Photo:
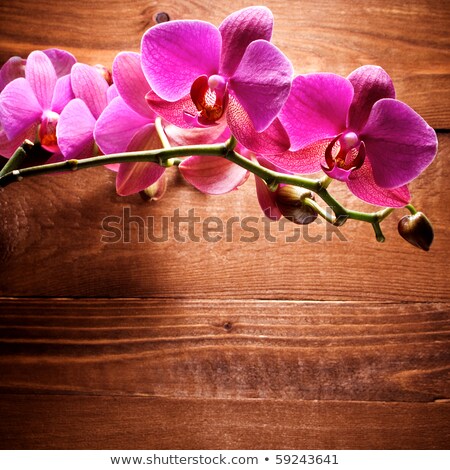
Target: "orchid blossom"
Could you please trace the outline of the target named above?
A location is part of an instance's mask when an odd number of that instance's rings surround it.
[[[270,42],[273,26],[273,16],[266,7],[250,7],[236,12],[226,18],[218,28],[209,23],[198,21],[173,21],[156,25],[145,33],[142,42],[142,67],[152,90],[147,95],[147,101],[154,111],[169,122],[183,128],[214,126],[225,120],[233,135],[244,145],[252,151],[283,151],[290,147],[288,136],[276,118],[287,98],[291,87],[293,72],[291,62]]]
[[[68,52],[56,49],[50,49],[45,51],[33,51],[25,61],[19,58],[13,58],[4,65],[0,74],[0,82],[4,87],[0,95],[0,122],[2,129],[0,133],[0,152],[3,156],[10,157],[18,146],[26,139],[34,141],[37,132],[42,147],[53,154],[52,160],[60,159],[61,155],[56,136],[56,129],[61,112],[65,106],[73,97],[69,75],[70,69],[77,60]]]
[[[132,52],[122,52],[116,58],[113,65],[113,78],[119,96],[112,100],[102,113],[95,127],[95,140],[104,154],[161,148],[161,143],[155,124],[156,113],[147,105],[146,96],[150,91],[150,86],[141,69],[140,55]],[[237,165],[217,157],[204,158],[193,156],[180,163],[180,170],[186,180],[202,192],[213,194],[222,194],[236,188],[246,179],[248,172]],[[166,169],[155,163],[147,162],[121,163],[117,169],[116,187],[119,195],[128,195],[141,191],[154,184],[163,176]],[[225,127],[225,122],[210,128],[182,129],[172,125],[164,126],[170,143],[177,146],[218,142],[229,137],[229,132]]]
[[[108,91],[109,85],[101,73],[97,68],[85,64],[77,63],[72,68],[70,76],[74,99],[69,102],[61,114],[60,120],[57,130],[58,142],[65,159],[80,158],[85,158],[93,155],[94,147],[94,128],[97,120],[107,104],[108,100]]]
[[[406,184],[415,178],[432,162],[437,150],[436,133],[419,115],[404,103],[395,99],[394,87],[389,76],[382,68],[374,66],[363,66],[354,71],[347,79],[333,74],[322,73],[299,76],[294,80],[291,94],[279,117],[291,139],[290,152],[266,157],[279,166],[299,174],[312,173],[322,170],[330,177],[345,182],[354,195],[369,203],[382,206],[399,207],[406,205],[411,198]]]

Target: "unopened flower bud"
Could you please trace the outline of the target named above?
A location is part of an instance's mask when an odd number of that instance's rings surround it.
[[[157,181],[142,191],[140,192],[141,196],[144,200],[153,201],[157,201],[163,197],[166,191],[167,185],[167,179],[164,173]]]
[[[100,64],[97,64],[94,66],[98,73],[105,79],[109,86],[110,86],[113,84],[113,80],[111,71],[107,68],[104,66]]]
[[[433,227],[427,217],[421,212],[417,212],[413,215],[405,216],[398,222],[398,230],[400,235],[411,244],[428,252],[433,241],[434,235]]]
[[[314,199],[314,195],[310,191],[294,186],[285,185],[278,188],[276,192],[276,201],[278,208],[284,217],[297,224],[304,225],[314,222],[318,215],[314,210],[314,209],[304,204],[305,198]]]

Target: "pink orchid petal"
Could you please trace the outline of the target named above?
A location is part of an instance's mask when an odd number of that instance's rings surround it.
[[[0,125],[0,155],[6,158],[10,158],[14,153],[17,149],[26,139],[34,141],[36,134],[37,128],[37,124],[32,126],[27,129],[22,133],[17,135],[13,140],[9,140],[4,130]]]
[[[410,194],[406,185],[395,189],[390,189],[382,188],[376,184],[374,179],[371,165],[369,160],[367,158],[360,169],[353,171],[347,183],[349,190],[356,196],[366,202],[375,205],[386,207],[402,207],[410,202]]]
[[[353,97],[353,88],[350,82],[344,78],[330,73],[316,73],[296,77],[293,82],[291,93],[280,115],[280,119],[287,131],[291,140],[291,150],[295,151],[301,148],[330,137],[333,137],[345,130],[348,110]]]
[[[145,98],[146,94],[150,91],[150,87],[142,71],[140,56],[138,53],[130,52],[121,52],[116,57],[113,64],[113,78],[119,94],[128,106],[136,112],[148,117],[154,119],[154,114],[149,107]]]
[[[279,113],[288,98],[292,82],[293,70],[292,65],[283,53],[269,42],[262,40],[258,40],[251,43],[247,48],[238,67],[230,80],[230,88],[249,116],[256,131],[260,132],[268,128]]]
[[[104,154],[117,153],[125,152],[135,134],[142,128],[150,123],[153,127],[153,122],[132,110],[124,101],[121,97],[117,97],[107,106],[99,118],[96,124],[94,133],[97,144]]]
[[[289,137],[278,119],[275,119],[273,123],[264,131],[260,133],[256,132],[250,118],[242,106],[234,97],[230,97],[227,113],[227,119],[231,132],[236,138],[238,142],[248,149],[256,153],[263,155],[282,153],[288,149],[290,145]]]
[[[208,76],[218,73],[220,54],[222,42],[219,30],[212,24],[200,21],[172,21],[155,25],[144,34],[142,41],[142,68],[153,91],[162,98],[169,101],[177,101],[189,93],[192,84],[197,77],[204,74]]]
[[[255,6],[242,9],[231,14],[223,21],[219,28],[222,38],[222,49],[220,71],[227,76],[232,76],[240,62],[249,44],[254,41],[260,39],[270,41],[272,35],[273,25],[273,16],[271,12],[268,8],[261,6]]]
[[[55,70],[56,74],[58,78],[70,74],[72,66],[76,63],[75,57],[70,53],[64,50],[53,48],[52,49],[42,50],[49,58]]]
[[[108,85],[105,79],[92,67],[85,64],[77,63],[72,67],[71,78],[72,87],[75,97],[79,98],[85,102],[94,118],[97,119],[107,104],[107,93]]]
[[[267,155],[266,158],[280,168],[296,173],[303,174],[309,174],[317,172],[321,170],[321,164],[324,160],[325,151],[332,139],[323,139],[294,152],[290,151],[276,155]]]
[[[26,60],[18,56],[14,56],[7,60],[0,70],[0,92],[4,89],[6,85],[15,79],[25,76],[25,68]]]
[[[372,165],[375,181],[380,187],[393,188],[409,183],[428,167],[435,157],[437,150],[437,137],[435,132],[417,113],[404,103],[393,99],[381,99],[375,103],[366,125],[361,133],[360,137],[365,143],[368,157]]]
[[[25,76],[42,108],[43,109],[50,109],[50,107],[57,79],[57,76],[54,68],[49,58],[41,51],[34,51],[28,56],[25,71]]]
[[[179,169],[184,178],[197,189],[203,193],[215,195],[227,193],[235,189],[246,180],[247,171],[234,163],[219,157],[194,156],[185,160],[179,165]]]
[[[17,78],[8,84],[4,89],[0,95],[0,121],[9,140],[13,140],[19,135],[24,133],[32,126],[40,120],[42,113],[42,108],[35,95],[28,81],[24,78]]]
[[[383,98],[395,98],[395,91],[393,83],[389,75],[380,67],[371,65],[367,65],[358,68],[348,76],[348,80],[352,83],[354,90],[354,96],[350,108],[348,118],[348,127],[357,132],[363,128],[368,118],[373,105],[379,100]]]
[[[107,91],[107,102],[109,103],[115,98],[119,96],[119,94],[117,88],[115,84],[114,84],[110,86],[109,87]]]
[[[165,131],[172,146],[182,146],[189,145],[206,144],[218,142],[223,142],[228,138],[230,134],[225,122],[223,122],[219,125],[206,128],[183,129],[171,124],[165,125]]]
[[[58,124],[56,129],[58,145],[65,159],[80,158],[84,158],[92,156],[94,143],[93,132],[96,121],[88,107],[82,100],[77,98],[73,100],[65,107],[60,116]]]
[[[259,177],[255,176],[255,180],[257,196],[259,204],[265,215],[267,217],[272,220],[279,220],[282,216],[282,215],[276,203],[275,193],[269,190],[265,182]]]
[[[134,162],[130,163],[121,163],[116,179],[116,190],[119,195],[125,196],[137,193],[145,189],[157,181],[164,173],[166,169],[155,163],[149,162]],[[160,148],[161,144],[154,127],[149,125],[141,129],[134,137],[130,143],[126,151],[136,151],[146,149],[148,150]]]
[[[170,102],[162,99],[153,91],[149,91],[146,96],[146,100],[151,109],[158,115],[167,121],[181,128],[186,128],[186,129],[195,127],[185,119],[185,112],[189,113],[193,115],[197,115],[197,110],[189,94],[186,95],[179,100],[174,102]]]
[[[71,83],[71,79],[70,75],[65,75],[58,79],[55,86],[54,93],[51,105],[51,110],[57,113],[61,113],[64,108],[68,103],[70,101],[75,98],[72,88]]]
[[[118,172],[121,164],[107,164],[109,165],[104,165],[104,167],[116,173]]]

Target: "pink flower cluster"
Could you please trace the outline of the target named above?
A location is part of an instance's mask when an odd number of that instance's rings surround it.
[[[171,145],[207,144],[223,141],[233,134],[237,139],[239,152],[267,167],[288,173],[308,174],[322,171],[331,178],[344,182],[357,197],[375,205],[398,207],[408,204],[410,197],[407,185],[431,163],[437,152],[436,133],[415,111],[397,99],[391,79],[381,67],[361,66],[346,78],[330,73],[318,73],[295,76],[290,60],[271,42],[273,15],[266,7],[249,7],[229,15],[219,27],[203,21],[173,21],[156,25],[144,33],[140,53],[120,52],[112,65],[112,76],[102,67],[78,63],[70,53],[55,49],[32,52],[26,60],[14,56],[0,69],[0,154],[8,158],[25,139],[38,141],[54,161],[105,154],[161,148],[161,143],[154,121],[159,116]],[[179,165],[180,173],[194,186],[207,194],[222,194],[235,189],[248,179],[248,171],[223,158],[190,156]],[[126,195],[138,192],[163,179],[165,169],[155,163],[124,163],[110,169],[117,171],[116,187],[119,194]],[[274,218],[281,216],[273,196],[262,181],[257,181],[257,193],[262,209]]]

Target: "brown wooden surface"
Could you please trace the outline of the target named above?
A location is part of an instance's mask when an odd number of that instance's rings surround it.
[[[441,131],[439,158],[411,187],[415,203],[434,223],[436,239],[430,253],[419,252],[397,236],[395,216],[385,222],[386,244],[376,244],[370,226],[352,221],[341,230],[345,242],[323,224],[313,224],[295,244],[284,241],[295,227],[270,228],[277,242],[263,239],[264,226],[251,182],[229,195],[212,197],[197,193],[171,171],[169,192],[160,203],[148,205],[138,196],[121,198],[114,193],[114,174],[100,168],[74,174],[34,178],[0,192],[0,448],[447,448],[449,443],[450,297],[447,268],[450,251],[449,134]],[[399,98],[411,105],[437,129],[450,130],[449,2],[340,0],[317,2],[307,0],[296,2],[267,1],[276,18],[274,41],[293,61],[296,72],[333,71],[345,75],[363,63],[375,63],[384,67],[394,78]],[[118,50],[138,50],[141,36],[160,10],[173,18],[200,18],[218,24],[226,14],[249,3],[176,2],[60,1],[13,1],[0,4],[0,61],[36,49],[57,46],[71,50],[81,62],[110,64]],[[260,239],[250,243],[239,238],[250,235],[235,225],[232,241],[178,243],[171,232],[165,243],[139,242],[136,223],[130,233],[130,243],[101,243],[103,218],[121,215],[125,206],[137,217],[153,216],[159,234],[161,219],[179,209],[182,216],[192,208],[202,221],[207,217],[257,217]],[[336,184],[335,194],[351,207],[368,208]],[[321,238],[315,243],[308,242],[308,236]]]

